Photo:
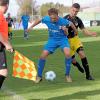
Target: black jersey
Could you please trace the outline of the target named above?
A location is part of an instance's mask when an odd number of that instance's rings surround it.
[[[64,18],[70,21],[74,24],[77,29],[79,28],[82,29],[84,28],[84,25],[82,21],[79,17],[75,16],[77,17],[73,18],[69,15],[66,15]],[[69,32],[68,37],[69,38],[71,38],[75,36],[74,30],[70,27],[68,29],[68,34]],[[67,26],[66,25],[66,27],[67,27]]]
[[[9,17],[6,18],[6,19],[8,23],[8,27],[12,27],[13,19]]]

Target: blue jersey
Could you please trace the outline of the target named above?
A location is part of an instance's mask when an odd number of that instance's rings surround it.
[[[52,22],[50,17],[48,16],[46,16],[42,18],[42,23],[45,23],[47,25],[49,33],[49,38],[62,39],[60,38],[66,37],[66,35],[62,29],[60,28],[63,26],[70,26],[70,21],[66,19],[59,17],[58,21],[56,22]]]
[[[23,26],[24,27],[28,27],[28,23],[30,19],[31,18],[27,15],[23,15],[21,18]]]

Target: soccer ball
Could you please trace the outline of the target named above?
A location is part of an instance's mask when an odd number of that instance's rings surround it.
[[[54,71],[49,71],[45,73],[45,79],[49,81],[53,81],[56,77],[56,75]]]

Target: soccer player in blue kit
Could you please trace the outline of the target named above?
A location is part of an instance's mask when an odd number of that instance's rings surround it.
[[[45,16],[41,19],[36,20],[29,28],[27,31],[29,32],[30,28],[31,29],[38,24],[41,23],[41,22],[46,24],[48,28],[49,34],[48,42],[47,43],[44,47],[44,49],[40,57],[38,64],[38,75],[36,81],[36,83],[39,83],[42,79],[42,73],[45,65],[46,59],[48,55],[54,53],[55,50],[59,47],[61,48],[65,56],[65,64],[66,68],[65,73],[67,82],[72,82],[72,80],[70,76],[71,59],[70,54],[70,47],[67,36],[67,28],[64,26],[68,25],[66,26],[71,26],[74,31],[77,32],[76,28],[75,27],[72,22],[69,21],[58,16],[58,10],[54,8],[52,8],[48,10],[48,15],[50,16]]]
[[[22,15],[20,23],[22,22],[23,27],[24,31],[24,38],[27,39],[29,38],[29,36],[28,32],[25,31],[28,29],[28,22],[30,21],[30,17],[27,13],[26,11],[26,14]]]

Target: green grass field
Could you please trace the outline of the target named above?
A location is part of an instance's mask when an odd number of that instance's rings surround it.
[[[85,74],[80,73],[74,66],[72,66],[71,71],[71,75],[73,79],[73,82],[71,83],[67,83],[65,80],[64,70],[65,70],[64,60],[64,56],[60,49],[57,49],[56,52],[48,57],[43,76],[46,71],[53,70],[57,75],[56,79],[54,81],[50,82],[49,82],[44,79],[41,83],[37,84],[35,84],[31,81],[12,77],[12,72],[13,54],[8,53],[7,51],[8,67],[9,72],[8,77],[5,82],[3,86],[3,88],[0,92],[0,100],[48,100],[46,99],[51,100],[100,100],[100,45],[100,27],[94,27],[90,29],[98,33],[98,37],[96,38],[84,37],[81,33],[79,34],[83,42],[85,50],[86,55],[87,55],[90,67],[91,72],[93,75],[95,79],[94,81],[87,81],[85,78]],[[48,35],[46,30],[33,30],[35,31],[30,32],[30,36],[29,40],[24,40],[23,37],[23,31],[14,31],[13,39],[11,41],[15,49],[16,50],[17,50],[33,61],[34,61],[37,66],[38,59],[41,53],[43,46],[47,40]],[[80,59],[79,59],[77,55],[77,59],[81,64]]]

